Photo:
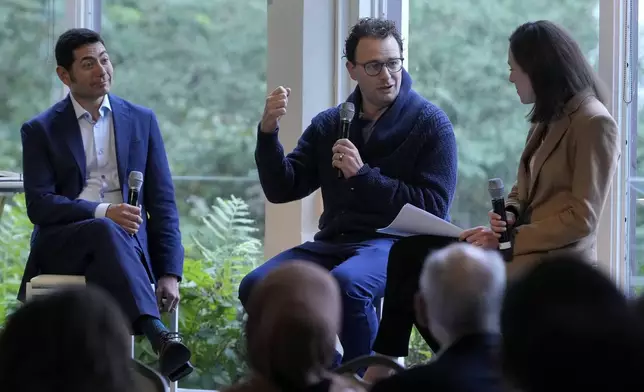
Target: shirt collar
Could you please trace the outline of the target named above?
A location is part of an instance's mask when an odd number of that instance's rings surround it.
[[[87,116],[91,119],[91,114],[81,106],[71,93],[70,94],[71,101],[74,108],[77,119]],[[103,116],[109,111],[111,111],[111,107],[108,95],[106,94],[99,109],[99,113]]]

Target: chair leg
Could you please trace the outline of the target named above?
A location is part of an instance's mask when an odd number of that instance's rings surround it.
[[[32,296],[32,286],[31,282],[27,282],[26,285],[26,301],[30,301]]]
[[[170,313],[170,331],[173,332],[179,332],[179,306],[178,303],[174,311]],[[176,381],[170,383],[170,392],[177,392],[178,388],[178,382]]]
[[[170,331],[173,332],[178,332],[179,330],[179,305],[177,305],[175,309],[170,315],[171,316],[170,323]]]
[[[375,307],[378,320],[381,320],[382,318],[382,310],[384,303],[384,298],[380,298],[380,300],[379,298],[374,306],[376,306]]]
[[[2,216],[4,210],[4,206],[7,198],[8,197],[0,195],[0,218],[1,220]]]

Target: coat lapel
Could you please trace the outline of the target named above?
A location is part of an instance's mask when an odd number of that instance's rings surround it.
[[[58,129],[66,143],[78,167],[82,186],[83,186],[86,178],[86,159],[80,127],[76,115],[71,99],[68,94],[66,99],[62,101],[59,108],[57,108],[58,116],[56,119],[56,123],[53,129]]]
[[[537,182],[539,174],[545,162],[557,146],[562,138],[566,133],[571,123],[571,115],[578,110],[582,102],[592,94],[589,92],[584,92],[576,95],[566,103],[562,116],[550,124],[549,128],[544,124],[540,127],[540,132],[534,132],[530,140],[526,149],[530,153],[534,152],[536,154],[534,163],[533,172],[528,176],[530,181],[528,195],[531,199],[534,195],[533,193]],[[543,143],[539,148],[543,135],[547,131]],[[529,165],[530,155],[525,162]]]
[[[536,185],[541,168],[556,147],[567,130],[570,123],[569,117],[566,115],[549,125],[545,124],[541,124],[538,129],[539,132],[535,132],[532,136],[529,144],[531,155],[527,158],[528,168],[533,153],[535,154],[534,159],[534,165],[529,175],[528,197],[532,198],[534,189]]]
[[[518,192],[519,200],[527,200],[529,184],[530,180],[529,175],[529,161],[535,144],[535,140],[539,139],[535,137],[535,133],[541,133],[540,124],[537,124],[532,126],[528,134],[524,150],[523,150],[519,165],[517,177]]]
[[[118,168],[119,179],[124,199],[127,200],[127,173],[126,173],[129,155],[129,150],[131,133],[130,120],[130,114],[129,110],[120,99],[113,95],[109,95],[110,103],[112,107],[112,114],[114,131],[116,155]]]

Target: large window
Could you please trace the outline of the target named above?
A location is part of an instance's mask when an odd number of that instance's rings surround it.
[[[509,72],[507,62],[508,39],[513,30],[528,20],[549,19],[565,27],[580,44],[592,64],[596,65],[598,57],[599,0],[566,0],[555,2],[532,2],[509,0],[480,1],[476,0],[453,1],[449,0],[409,0],[409,61],[407,66],[418,92],[445,110],[454,125],[459,151],[459,177],[455,200],[450,213],[453,223],[464,228],[488,224],[487,211],[491,208],[487,185],[488,178],[501,177],[508,193],[516,178],[517,167],[529,126],[525,116],[530,108],[521,104],[515,90],[508,80]]]
[[[158,117],[176,187],[184,245],[187,253],[182,290],[180,330],[193,352],[194,373],[179,383],[180,388],[218,389],[240,375],[241,367],[239,304],[236,300],[238,281],[246,271],[261,259],[264,216],[264,198],[258,183],[253,155],[256,137],[256,126],[262,112],[266,88],[266,0],[183,0],[109,0],[103,2],[101,30],[114,65],[114,93],[132,102],[152,108]],[[147,361],[153,359],[146,344],[137,344],[140,357]]]
[[[4,0],[0,4],[0,169],[20,172],[21,162],[21,153],[20,130],[22,123],[48,107],[61,96],[62,88],[54,71],[56,66],[54,51],[55,38],[64,30],[64,1],[40,0]]]
[[[21,172],[22,161],[20,129],[24,122],[50,106],[63,95],[62,85],[54,72],[56,65],[54,50],[55,39],[63,30],[65,25],[64,10],[65,2],[48,0],[2,0],[0,4],[0,171]],[[25,213],[24,199],[20,196],[9,201],[4,213],[0,210],[3,219],[0,223],[0,325],[4,323],[5,315],[17,307],[16,297],[20,280],[29,251],[29,243],[32,226]]]
[[[521,105],[508,79],[507,54],[508,36],[521,22],[548,18],[566,27],[579,42],[593,65],[600,63],[605,81],[623,67],[617,54],[612,67],[606,67],[614,53],[628,48],[615,39],[622,34],[621,7],[629,8],[630,0],[577,0],[547,1],[491,0],[374,0],[370,1],[312,0],[301,3],[283,0],[1,0],[0,11],[0,170],[20,171],[20,124],[64,96],[62,86],[56,77],[53,47],[58,36],[66,27],[87,26],[102,32],[115,66],[114,93],[130,101],[154,109],[159,119],[175,181],[186,255],[182,293],[180,329],[193,352],[194,373],[179,384],[183,388],[217,389],[234,381],[244,373],[238,282],[245,272],[263,260],[264,202],[254,166],[255,129],[263,108],[267,75],[272,89],[279,84],[295,85],[292,105],[285,121],[298,126],[286,127],[279,138],[290,151],[300,134],[301,124],[331,103],[333,85],[343,100],[345,85],[343,62],[335,62],[332,55],[341,53],[346,30],[359,16],[387,14],[409,29],[407,68],[415,81],[414,88],[444,109],[454,123],[459,149],[459,185],[451,213],[453,221],[463,228],[487,223],[486,211],[490,208],[487,179],[501,176],[508,191],[516,177],[518,159],[524,145],[528,125],[525,116],[530,107]],[[25,213],[24,198],[15,197],[0,226],[0,324],[15,295],[28,250],[31,227]],[[314,202],[267,206],[271,253],[285,249],[317,223]],[[639,209],[644,209],[644,193],[632,192],[635,219],[629,219],[633,233],[630,238],[632,287],[643,286],[644,222]],[[409,363],[427,359],[418,336],[414,335]],[[137,357],[151,363],[155,357],[143,341],[136,344]],[[602,8],[602,56],[598,56],[599,4]],[[639,84],[634,85],[635,95],[624,94],[625,102],[637,103]],[[638,161],[632,168],[633,183],[639,186],[635,174],[644,177]],[[616,75],[610,86],[616,89],[629,84]],[[271,38],[271,55],[267,70],[267,38]],[[623,226],[623,217],[616,214],[611,223]],[[611,7],[621,10],[614,15],[604,14]],[[319,57],[311,61],[311,46]],[[620,185],[628,178],[621,172]]]

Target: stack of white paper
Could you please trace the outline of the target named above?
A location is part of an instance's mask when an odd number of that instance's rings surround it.
[[[405,204],[396,217],[389,226],[378,230],[381,233],[405,237],[415,235],[431,235],[451,237],[459,237],[464,230],[428,212],[410,204]]]

